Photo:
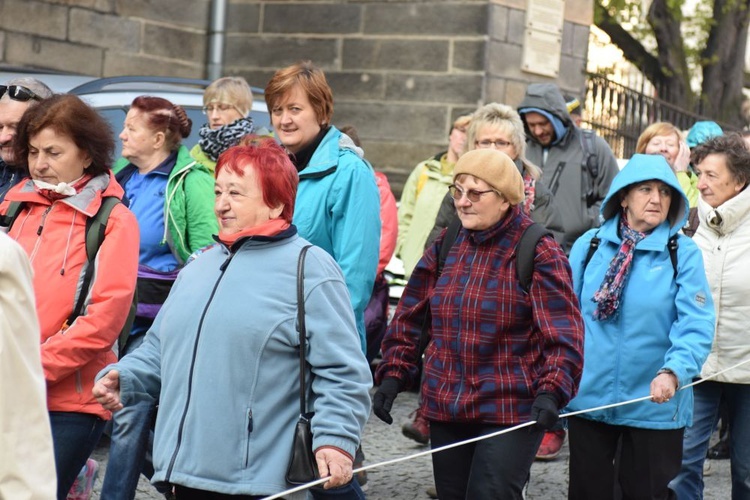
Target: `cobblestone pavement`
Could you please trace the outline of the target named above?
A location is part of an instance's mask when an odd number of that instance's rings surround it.
[[[423,500],[428,498],[424,489],[432,483],[432,470],[430,456],[425,456],[412,460],[374,469],[368,471],[368,482],[365,488],[368,500]],[[401,424],[408,421],[409,413],[416,408],[417,396],[413,393],[401,393],[397,399],[393,410],[394,424],[389,427],[373,415],[368,423],[363,440],[363,449],[366,455],[365,465],[372,464],[420,452],[429,449],[401,435]],[[551,462],[535,462],[531,471],[531,479],[527,493],[527,500],[550,500],[565,499],[567,494],[568,453],[567,441],[559,457]],[[724,500],[731,497],[729,460],[712,460],[712,474],[706,478],[705,500]],[[142,476],[135,499],[144,500],[164,500]],[[100,473],[92,499],[97,500],[106,465],[106,446],[95,451],[94,457],[101,465]]]

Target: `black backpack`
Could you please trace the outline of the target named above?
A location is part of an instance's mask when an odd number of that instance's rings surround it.
[[[71,325],[82,312],[85,300],[91,285],[94,269],[94,261],[104,239],[108,219],[114,207],[121,202],[117,197],[106,196],[102,198],[102,204],[95,215],[87,219],[85,240],[86,244],[87,265],[83,276],[80,294],[71,314],[65,322],[65,326]],[[118,346],[121,351],[128,339],[136,313],[137,303],[137,298],[135,292],[128,315],[119,336]],[[24,207],[26,203],[18,201],[14,201],[9,204],[7,212],[0,220],[0,225],[10,229]]]
[[[670,256],[670,260],[673,268],[674,278],[676,278],[678,273],[677,265],[678,265],[677,251],[679,247],[679,244],[678,240],[679,234],[673,234],[668,241],[668,249]],[[596,235],[591,239],[589,248],[584,262],[583,269],[585,272],[586,267],[597,250],[602,240]]]

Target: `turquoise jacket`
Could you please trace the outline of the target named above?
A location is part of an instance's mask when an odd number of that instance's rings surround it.
[[[691,239],[681,234],[677,238],[677,274],[675,278],[667,242],[684,225],[688,210],[688,201],[669,165],[661,155],[644,155],[636,154],[614,179],[609,192],[602,204],[601,213],[604,221],[600,229],[591,229],[575,242],[570,255],[575,289],[580,301],[586,328],[584,348],[584,368],[578,395],[568,404],[567,411],[577,411],[648,396],[651,382],[663,368],[675,372],[680,387],[689,384],[699,373],[712,345],[715,317],[713,301],[706,278],[701,252]],[[653,179],[660,180],[674,189],[668,218],[635,246],[635,253],[617,316],[603,321],[592,319],[596,304],[592,300],[621,244],[618,228],[621,216],[620,195],[629,185]],[[585,418],[610,424],[652,429],[677,429],[692,424],[693,399],[692,388],[677,391],[671,400],[663,404],[646,401],[580,415]],[[585,261],[593,236],[602,240],[587,266]]]
[[[364,311],[372,293],[378,264],[381,225],[379,193],[372,168],[363,157],[362,150],[356,147],[350,138],[332,126],[326,134],[306,166],[300,173],[293,220],[301,236],[330,254],[340,266],[344,275],[354,311],[363,351],[365,347]]]
[[[214,180],[206,167],[194,160],[185,146],[180,145],[175,166],[169,176],[164,204],[165,229],[164,242],[167,243],[180,264],[184,263],[193,252],[205,246],[215,243],[212,236],[218,233],[218,223],[214,214]],[[116,175],[130,165],[127,159],[122,158],[113,165],[113,170]]]
[[[302,247],[308,244],[290,228],[276,237],[247,237],[236,242],[230,250],[218,244],[197,257],[182,269],[169,296],[140,347],[99,373],[99,378],[112,369],[119,369],[121,402],[125,405],[160,399],[153,454],[154,482],[164,481],[231,495],[272,495],[290,487],[283,478],[289,462],[294,429],[299,416],[299,335],[297,329],[297,261]],[[306,255],[304,284],[306,313],[308,410],[316,412],[311,421],[314,449],[331,445],[354,456],[370,409],[371,374],[366,359],[358,347],[354,320],[340,268],[327,253],[313,246]]]

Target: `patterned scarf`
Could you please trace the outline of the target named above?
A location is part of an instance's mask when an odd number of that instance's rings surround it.
[[[622,239],[622,244],[611,262],[600,287],[595,293],[592,299],[598,305],[593,315],[595,320],[601,321],[616,317],[620,306],[622,293],[627,279],[634,255],[634,250],[638,242],[648,235],[633,229],[629,226],[624,209],[620,221],[619,228]]]
[[[213,131],[206,122],[199,131],[200,140],[199,145],[203,152],[213,161],[217,161],[220,154],[229,148],[239,143],[239,140],[246,135],[253,133],[254,129],[253,123],[251,117],[239,119],[230,124],[225,125]]]
[[[524,190],[525,198],[523,202],[523,208],[525,214],[530,216],[535,207],[535,184],[536,180],[528,173],[524,173],[523,177],[524,185]]]

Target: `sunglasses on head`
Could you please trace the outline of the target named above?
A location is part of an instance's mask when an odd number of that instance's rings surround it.
[[[7,92],[9,97],[13,100],[25,102],[32,99],[40,101],[43,99],[28,88],[23,86],[17,85],[12,85],[8,86],[4,85],[0,85],[0,98],[2,98]]]

